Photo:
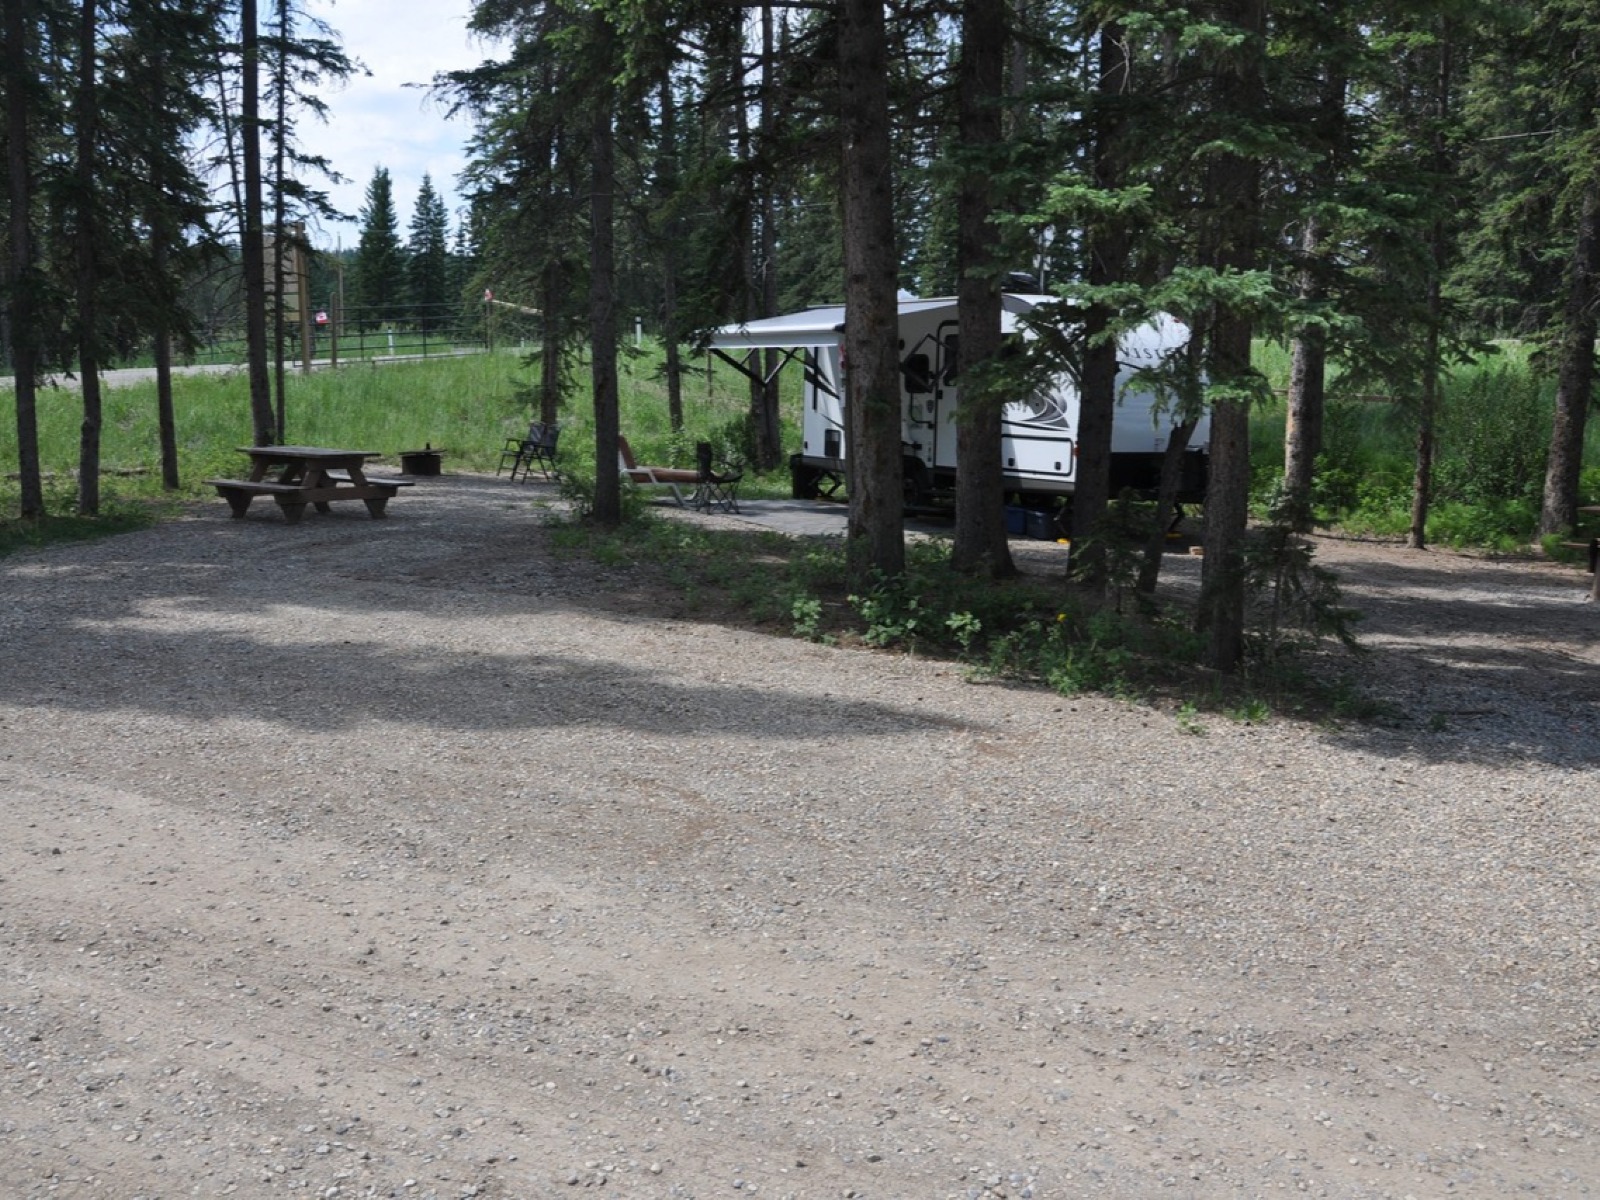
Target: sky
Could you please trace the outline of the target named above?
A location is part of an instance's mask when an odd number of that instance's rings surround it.
[[[330,111],[326,124],[306,119],[298,130],[304,150],[324,156],[348,182],[324,185],[334,206],[352,217],[351,223],[327,223],[312,232],[312,241],[321,248],[353,247],[359,238],[358,215],[375,169],[384,166],[390,173],[400,236],[404,241],[422,175],[427,174],[452,215],[452,230],[461,204],[455,179],[465,164],[463,148],[472,131],[466,119],[445,120],[441,105],[410,84],[427,84],[437,72],[474,66],[493,54],[493,48],[470,37],[466,28],[472,0],[306,0],[305,11],[334,28],[348,56],[363,63],[371,74],[353,76],[342,88],[322,93]]]

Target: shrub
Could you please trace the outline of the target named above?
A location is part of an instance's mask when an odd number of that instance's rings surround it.
[[[1551,402],[1539,380],[1521,364],[1499,362],[1470,372],[1448,388],[1439,426],[1440,454],[1434,472],[1435,499],[1495,507],[1509,500],[1539,504],[1551,427]]]

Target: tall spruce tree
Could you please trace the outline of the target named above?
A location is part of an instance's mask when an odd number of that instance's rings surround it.
[[[262,160],[260,89],[261,55],[257,0],[240,0],[240,61],[241,77],[239,121],[242,202],[240,240],[245,296],[248,382],[254,441],[260,446],[278,442],[276,413],[273,408],[267,330],[268,313]]]
[[[432,184],[431,177],[425,173],[421,181],[408,228],[409,236],[406,248],[408,296],[414,319],[424,329],[443,328],[451,322],[451,300],[449,250],[449,215],[444,203]]]
[[[8,0],[0,20],[0,80],[5,106],[5,144],[7,175],[8,255],[5,279],[5,314],[15,391],[21,519],[34,522],[45,516],[38,442],[37,385],[42,362],[41,295],[43,283],[38,263],[34,217],[35,168],[34,159],[34,131],[41,95],[36,19],[38,0]]]
[[[360,213],[361,228],[351,276],[362,325],[371,328],[403,320],[406,314],[406,263],[398,232],[398,220],[393,201],[391,176],[386,167],[376,167],[366,190],[365,201]]]
[[[77,510],[81,516],[99,513],[102,404],[100,372],[101,350],[98,310],[101,260],[99,199],[95,184],[100,126],[99,33],[99,5],[96,0],[82,0],[79,12],[77,75],[73,106],[75,153],[73,184],[75,288],[78,363],[83,414],[80,431]]]

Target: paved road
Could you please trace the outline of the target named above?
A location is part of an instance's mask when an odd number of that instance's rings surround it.
[[[155,369],[151,367],[117,369],[100,372],[103,387],[112,388],[130,386],[155,379]],[[244,364],[232,363],[207,363],[173,367],[175,375],[229,374],[244,372]],[[427,355],[396,355],[344,360],[344,366],[357,362],[374,364],[447,357],[442,354]],[[79,380],[76,375],[56,374],[45,376],[43,383],[74,391],[79,387]],[[14,376],[0,376],[0,390],[13,390]],[[327,369],[332,364],[324,360],[313,362],[313,370]],[[481,351],[464,351],[452,356],[468,353],[481,353]],[[298,364],[291,364],[292,369],[298,369]]]

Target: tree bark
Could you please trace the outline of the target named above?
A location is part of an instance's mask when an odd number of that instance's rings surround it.
[[[19,478],[19,516],[25,521],[38,521],[45,516],[39,455],[37,419],[37,383],[40,363],[38,303],[39,285],[31,221],[33,198],[32,150],[29,93],[35,76],[27,47],[34,16],[33,0],[9,0],[4,6],[4,58],[0,65],[6,80],[6,139],[9,230],[10,337],[15,393]]]
[[[1597,310],[1600,306],[1600,182],[1591,182],[1583,199],[1568,281],[1559,349],[1558,376],[1553,425],[1542,498],[1540,530],[1544,535],[1570,532],[1576,525],[1587,415],[1594,398]]]
[[[614,163],[615,137],[613,120],[614,88],[608,81],[597,85],[591,129],[590,327],[596,463],[594,518],[601,527],[614,528],[621,522],[621,508],[617,450],[620,425],[615,304]],[[597,12],[593,18],[600,63],[611,63],[614,34],[604,15]]]
[[[1231,673],[1243,657],[1245,608],[1243,551],[1248,521],[1249,469],[1249,406],[1241,400],[1215,400],[1212,410],[1210,445],[1211,470],[1206,501],[1204,554],[1199,614],[1202,628],[1208,637],[1205,661],[1212,669]],[[1219,375],[1226,376],[1248,367],[1252,329],[1249,321],[1227,315],[1212,333],[1212,362]]]
[[[990,172],[980,159],[985,149],[998,145],[1002,137],[1000,104],[1007,37],[1005,0],[963,0],[961,54],[958,72],[959,144],[965,158],[959,191],[957,249],[960,401],[957,414],[957,460],[956,515],[951,562],[956,571],[996,578],[1015,574],[1004,519],[1004,485],[1001,436],[1004,398],[991,382],[983,382],[983,368],[992,364],[1001,350],[1002,301]]]
[[[276,441],[283,443],[286,438],[286,299],[288,282],[284,255],[294,253],[288,245],[285,183],[288,145],[288,66],[289,8],[287,0],[275,0],[276,47],[272,57],[274,92],[274,121],[272,131],[273,165],[273,251],[270,354],[275,409],[274,422]]]
[[[853,586],[870,587],[878,574],[898,578],[904,571],[902,428],[898,355],[897,266],[892,199],[885,16],[879,0],[841,0],[838,57],[843,152],[842,203],[846,315],[844,337],[849,505],[846,548],[848,574]]]
[[[1444,308],[1442,282],[1446,267],[1447,239],[1444,221],[1436,218],[1431,233],[1430,270],[1427,288],[1427,321],[1415,450],[1412,505],[1408,544],[1413,550],[1426,548],[1426,524],[1431,498],[1435,430],[1442,372],[1441,339]],[[1448,20],[1442,23],[1435,85],[1434,114],[1437,124],[1433,145],[1434,169],[1442,177],[1450,170],[1449,151],[1445,138],[1445,127],[1449,116],[1453,69],[1453,43]]]
[[[1414,450],[1414,472],[1408,545],[1414,549],[1426,548],[1426,523],[1430,506],[1435,432],[1441,371],[1440,356],[1440,322],[1442,318],[1442,292],[1438,261],[1439,245],[1443,231],[1435,230],[1435,268],[1428,285],[1428,327],[1425,335],[1424,354]]]
[[[675,220],[669,216],[665,227],[658,231],[662,253],[662,338],[665,360],[664,364],[670,428],[677,433],[684,425],[681,331],[679,326],[677,233]],[[676,153],[676,100],[669,71],[665,71],[659,83],[660,129],[657,181],[664,208],[668,211],[677,186]]]
[[[1086,342],[1081,380],[1073,506],[1073,572],[1093,596],[1103,593],[1106,583],[1104,547],[1100,543],[1100,533],[1110,499],[1110,462],[1117,397],[1118,347],[1114,337],[1109,337],[1113,314],[1105,304],[1091,303],[1083,319]],[[1121,24],[1109,22],[1100,29],[1094,119],[1093,169],[1097,188],[1109,192],[1122,186],[1123,120],[1115,107],[1130,87],[1132,65]],[[1092,289],[1125,280],[1130,241],[1124,228],[1108,224],[1113,218],[1103,218],[1101,224],[1087,232],[1088,281]]]
[[[245,289],[247,364],[254,443],[266,446],[277,442],[275,415],[272,400],[267,339],[259,88],[260,51],[256,0],[241,0],[242,74],[240,126],[243,176],[244,226],[241,232],[242,271]]]
[[[1286,402],[1284,496],[1294,527],[1302,532],[1310,528],[1311,504],[1315,460],[1321,449],[1326,392],[1326,338],[1321,328],[1303,328],[1292,342],[1289,388]],[[1321,236],[1320,222],[1314,214],[1308,216],[1302,229],[1300,243],[1301,256],[1307,260],[1318,252]],[[1322,291],[1311,268],[1302,270],[1299,290],[1301,298],[1314,301]]]
[[[77,508],[79,515],[93,516],[99,511],[102,416],[103,411],[98,348],[98,296],[95,175],[98,116],[96,37],[98,8],[96,0],[84,0],[80,11],[78,76],[76,92],[75,237],[78,364],[83,415],[80,428]]]
[[[164,304],[156,308],[152,344],[155,378],[159,449],[163,487],[175,491],[181,486],[173,392],[171,313]],[[146,219],[149,232],[152,275],[159,282],[167,278],[172,237],[172,219],[164,206],[158,201],[151,204]],[[152,48],[151,103],[161,110],[166,109],[166,47],[156,46]],[[157,155],[151,162],[151,180],[158,195],[165,191],[165,162]]]
[[[760,205],[760,317],[777,316],[778,291],[775,177],[772,161],[776,124],[777,88],[775,75],[774,12],[769,2],[761,7],[763,55],[762,59],[760,128],[763,171]],[[764,384],[755,429],[756,467],[763,471],[775,469],[782,461],[780,393],[777,375],[779,358],[776,350],[766,350],[762,355]]]
[[[1284,499],[1294,527],[1302,533],[1310,529],[1316,457],[1321,454],[1326,400],[1326,332],[1318,326],[1305,326],[1298,332],[1291,347],[1291,371],[1286,406]],[[1340,175],[1343,148],[1348,142],[1348,81],[1345,69],[1336,61],[1330,61],[1323,76],[1315,130],[1322,150],[1310,172],[1311,202],[1319,205]],[[1316,303],[1327,294],[1321,267],[1326,231],[1323,219],[1314,207],[1305,216],[1299,239],[1300,270],[1297,290],[1302,300]]]
[[[1245,610],[1244,546],[1247,529],[1250,475],[1248,402],[1236,393],[1213,402],[1211,430],[1211,473],[1208,485],[1203,569],[1197,620],[1207,637],[1206,664],[1215,670],[1232,672],[1243,657]],[[1240,153],[1225,153],[1213,160],[1207,183],[1207,201],[1214,207],[1212,243],[1206,254],[1207,264],[1221,269],[1249,270],[1255,266],[1260,235],[1260,163]],[[1224,7],[1225,14],[1246,38],[1232,63],[1220,64],[1216,76],[1217,108],[1227,119],[1254,120],[1262,105],[1266,0],[1238,0]],[[1224,306],[1210,331],[1210,365],[1214,381],[1241,387],[1250,371],[1252,325],[1248,317]]]

